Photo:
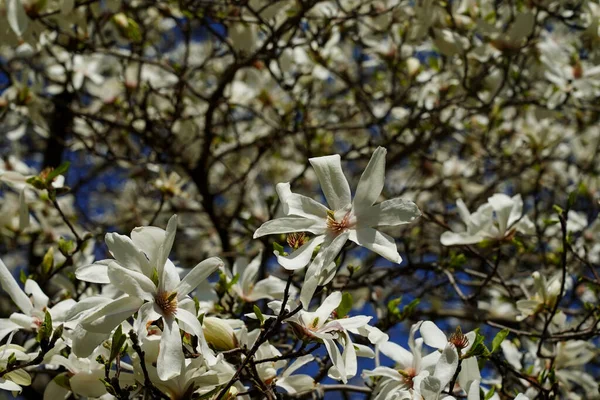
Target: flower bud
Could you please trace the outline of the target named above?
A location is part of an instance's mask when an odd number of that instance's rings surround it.
[[[238,347],[237,339],[231,326],[226,322],[221,319],[214,317],[204,317],[203,324],[203,329],[206,340],[211,346],[217,350],[231,350]]]

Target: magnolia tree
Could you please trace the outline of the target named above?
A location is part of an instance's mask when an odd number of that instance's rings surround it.
[[[0,394],[33,399],[353,399],[470,400],[599,399],[600,270],[600,158],[600,5],[597,0],[409,0],[154,0],[0,0],[0,281],[3,299],[0,305]]]

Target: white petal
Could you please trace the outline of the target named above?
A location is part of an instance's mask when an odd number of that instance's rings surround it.
[[[496,214],[496,218],[499,226],[500,234],[502,235],[506,232],[508,225],[509,218],[514,204],[513,200],[508,196],[502,193],[498,193],[488,198],[488,202],[493,208]]]
[[[115,260],[101,260],[91,264],[82,266],[76,269],[75,276],[80,280],[93,283],[108,284],[111,282],[108,276],[108,265]]]
[[[276,256],[279,264],[286,269],[291,270],[295,270],[306,267],[310,261],[314,250],[318,245],[322,244],[325,238],[325,235],[319,235],[310,240],[287,256],[280,255],[275,249],[274,253]]]
[[[366,210],[366,224],[369,226],[396,226],[413,222],[417,218],[422,214],[414,202],[400,198],[394,198],[382,202],[371,207]],[[359,218],[361,219],[360,223],[362,224],[363,215],[361,214]]]
[[[109,303],[87,316],[80,322],[83,328],[91,332],[100,333],[109,333],[122,322],[139,310],[144,301],[143,299],[129,296],[126,296]]]
[[[249,263],[245,262],[247,260],[243,257],[237,260],[234,264],[233,270],[234,274],[239,274],[239,278],[242,292],[246,294],[251,292],[254,285],[256,281],[257,277],[262,261],[262,249],[256,257]]]
[[[285,377],[289,376],[298,369],[314,360],[314,356],[310,355],[305,355],[297,358],[280,376]]]
[[[413,355],[411,352],[397,344],[392,342],[387,342],[380,345],[380,351],[385,355],[393,360],[399,365],[401,369],[404,369],[412,367],[413,361]]]
[[[435,368],[434,372],[434,376],[439,379],[442,387],[443,388],[450,382],[455,373],[458,366],[458,354],[455,347],[451,344],[448,344],[443,351],[441,356]]]
[[[0,378],[0,389],[1,389],[13,392],[17,392],[21,393],[22,389],[20,386],[13,382],[9,380],[5,380],[4,378]]]
[[[28,279],[25,283],[24,289],[25,293],[31,296],[34,307],[39,310],[43,310],[48,306],[49,300],[48,296],[46,295],[35,281]]]
[[[309,304],[316,289],[323,277],[324,269],[330,265],[335,259],[346,242],[349,236],[349,232],[344,232],[335,237],[327,236],[317,255],[307,270],[304,284],[302,286],[300,299],[302,304],[305,309],[308,309]]]
[[[345,329],[350,330],[354,330],[363,326],[367,325],[372,318],[372,316],[359,315],[359,316],[350,317],[337,320],[336,321],[339,325]]]
[[[146,257],[141,250],[136,247],[129,237],[115,233],[108,233],[105,237],[105,241],[111,253],[120,265],[125,268],[139,272],[147,276],[152,276],[152,269]]]
[[[106,388],[100,379],[104,377],[104,371],[100,369],[93,371],[84,371],[77,373],[70,378],[69,383],[73,392],[79,395],[89,397],[99,397],[106,393]]]
[[[367,370],[363,371],[363,375],[369,377],[374,376],[378,376],[387,377],[392,379],[396,381],[403,381],[404,377],[396,370],[388,367],[383,367],[379,366],[372,370]]]
[[[1,259],[0,260],[0,284],[3,290],[8,293],[12,300],[23,313],[30,315],[33,308],[32,304],[29,298],[19,286],[15,279]]]
[[[373,154],[359,181],[354,199],[354,207],[359,215],[363,210],[365,211],[377,201],[383,189],[385,178],[385,159],[387,151],[384,147],[378,147]]]
[[[357,360],[356,351],[348,333],[344,333],[343,337],[345,338],[344,348],[342,356],[344,360],[345,373],[347,378],[351,378],[355,376],[357,372]]]
[[[166,264],[174,242],[177,228],[177,215],[173,215],[168,221],[165,238],[159,249],[157,262],[157,266],[159,279],[159,289],[164,290],[168,290],[171,283],[174,279],[176,275],[177,282],[179,278],[175,268],[169,268]]]
[[[337,346],[333,340],[324,338],[323,342],[325,346],[333,365],[328,372],[328,375],[333,379],[341,380],[345,383],[347,383],[346,373],[345,369],[344,360]]]
[[[446,231],[441,235],[440,240],[441,244],[445,246],[461,245],[472,244],[478,243],[484,240],[484,236],[477,234],[478,235],[473,235],[466,233],[455,233],[450,231]]]
[[[159,256],[159,250],[165,238],[166,234],[165,230],[161,228],[152,226],[145,226],[143,227],[137,227],[132,230],[131,234],[131,239],[135,246],[143,251],[146,255],[151,265],[156,266]]]
[[[433,322],[429,321],[424,321],[421,325],[420,329],[420,333],[423,338],[425,344],[432,347],[442,350],[448,345],[448,340],[446,336]]]
[[[338,291],[332,293],[324,300],[322,304],[315,312],[315,317],[319,318],[320,325],[323,325],[329,318],[332,312],[338,307],[341,302],[342,298],[342,293]]]
[[[309,232],[315,234],[322,234],[326,229],[325,218],[321,223],[314,220],[301,217],[283,217],[268,221],[261,225],[255,232],[253,236],[254,239],[268,235],[298,232]]]
[[[220,267],[224,265],[223,261],[217,257],[212,257],[201,262],[197,265],[184,277],[175,290],[178,294],[178,298],[182,298],[193,291],[194,289],[204,281],[215,271]]]
[[[124,268],[116,263],[114,262],[108,265],[108,275],[113,285],[123,292],[131,296],[146,300],[147,301],[154,301],[154,294],[156,293],[157,289],[152,280],[143,274],[135,271]]]
[[[59,385],[52,379],[47,385],[44,391],[43,400],[60,400],[60,399],[64,400],[68,399],[71,392],[67,389]],[[59,377],[63,377],[62,373]]]
[[[163,382],[174,378],[180,375],[184,361],[184,355],[182,349],[182,342],[178,325],[174,318],[171,317],[167,318],[163,318],[164,327],[160,343],[160,348],[157,363],[157,372],[159,377]]]
[[[178,308],[176,316],[184,325],[183,326],[184,330],[189,331],[187,332],[197,336],[199,340],[200,350],[204,358],[209,365],[215,365],[217,360],[212,351],[209,347],[204,334],[202,327],[199,322],[197,318],[191,313],[183,309]]]
[[[276,386],[284,389],[287,393],[291,394],[295,394],[313,390],[315,386],[314,379],[308,375],[301,374],[299,375],[293,375],[295,376],[281,378],[276,380]]]
[[[5,318],[1,318],[0,321],[0,341],[6,337],[6,336],[15,331],[20,330],[21,326],[13,322],[9,319]]]
[[[393,238],[386,234],[369,227],[362,227],[355,230],[350,231],[349,239],[359,245],[371,250],[392,262],[401,263],[402,259],[397,250],[396,244]]]
[[[322,157],[310,158],[309,161],[313,167],[318,178],[323,192],[330,208],[334,211],[343,208],[351,203],[351,194],[349,185],[343,173],[341,166],[341,159],[339,155],[331,155]]]
[[[89,357],[99,345],[110,337],[110,333],[98,333],[90,332],[79,325],[71,332],[72,336],[72,352],[79,357]]]
[[[288,215],[298,216],[318,221],[326,220],[328,208],[323,205],[308,197],[301,195],[292,193],[286,197]]]
[[[6,5],[6,16],[8,20],[9,25],[16,35],[20,37],[24,34],[28,27],[29,19],[25,11],[24,6],[21,0],[7,0]]]

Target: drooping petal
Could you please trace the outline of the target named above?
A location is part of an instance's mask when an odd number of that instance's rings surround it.
[[[283,389],[290,394],[296,394],[305,392],[313,390],[315,386],[314,380],[311,376],[302,374],[298,374],[290,377],[285,377],[277,379],[275,385]]]
[[[445,334],[431,321],[424,321],[421,325],[420,329],[420,333],[423,338],[425,344],[432,347],[442,350],[447,346],[448,340]]]
[[[155,302],[150,302],[143,304],[140,308],[134,325],[134,329],[136,332],[140,341],[144,340],[148,334],[147,324],[152,321],[158,320],[161,316],[161,314],[155,310]]]
[[[111,253],[120,265],[125,268],[141,273],[147,276],[152,276],[152,269],[146,257],[142,251],[138,249],[129,237],[115,233],[107,233],[105,237],[105,241]]]
[[[318,245],[322,244],[325,239],[325,235],[320,235],[313,238],[304,244],[287,256],[280,255],[278,251],[274,249],[274,254],[276,255],[278,263],[287,270],[295,270],[303,268],[310,262],[314,250]]]
[[[10,297],[20,310],[25,314],[30,315],[33,308],[33,306],[29,298],[19,286],[15,279],[1,259],[0,260],[0,284],[2,288]]]
[[[381,202],[367,209],[362,213],[358,215],[358,224],[362,226],[369,226],[373,227],[382,226],[396,226],[410,223],[417,219],[421,214],[420,210],[414,202],[400,198],[395,198]]]
[[[324,218],[321,222],[301,217],[283,217],[268,221],[261,225],[255,232],[253,236],[254,239],[268,235],[299,232],[308,232],[319,235],[325,232],[326,228],[326,221]]]
[[[91,332],[100,333],[109,333],[122,322],[139,310],[144,301],[143,299],[130,296],[124,296],[103,306],[89,315],[82,319],[81,324],[83,328]]]
[[[202,328],[197,318],[193,314],[186,310],[178,308],[176,316],[183,324],[183,328],[190,333],[196,335],[198,338],[201,353],[209,366],[216,365],[217,360],[212,351],[209,347]]]
[[[344,339],[344,348],[342,356],[344,360],[346,378],[350,378],[355,376],[357,372],[357,360],[356,351],[350,337],[347,332],[344,332],[342,336]]]
[[[172,317],[165,317],[163,321],[164,328],[160,342],[159,353],[157,363],[157,372],[160,379],[164,381],[177,377],[181,373],[184,361],[184,355],[182,349],[182,342],[177,321]]]
[[[308,197],[298,194],[291,193],[287,198],[288,215],[302,217],[318,221],[324,221],[327,217],[327,207]]]
[[[289,376],[298,369],[314,360],[314,356],[309,354],[310,355],[306,355],[298,357],[295,361],[286,368],[280,376],[285,377]]]
[[[79,357],[89,357],[99,345],[110,337],[110,333],[98,333],[87,331],[80,323],[75,329],[71,331],[72,349],[73,353]]]
[[[178,298],[182,298],[190,293],[199,285],[204,281],[215,271],[220,267],[224,265],[223,261],[217,257],[212,257],[205,260],[196,265],[181,281],[175,290],[178,294]]]
[[[456,348],[452,344],[448,344],[444,349],[440,358],[435,368],[434,372],[434,376],[438,378],[443,389],[450,381],[451,381],[455,373],[458,366],[458,361],[459,357]]]
[[[358,216],[363,213],[361,211],[365,211],[377,201],[383,189],[385,178],[385,159],[387,151],[384,147],[378,147],[373,154],[359,181],[353,203]]]
[[[157,291],[156,285],[144,274],[124,268],[118,264],[113,262],[108,267],[108,275],[113,285],[123,292],[132,296],[148,301],[154,301],[154,295]]]
[[[342,380],[342,382],[347,383],[346,371],[345,369],[344,360],[335,342],[331,339],[324,338],[322,339],[333,365],[328,372],[329,377],[333,379]]]
[[[397,250],[396,244],[393,238],[386,234],[372,228],[367,227],[363,227],[356,230],[350,231],[349,239],[359,245],[371,250],[392,262],[401,263],[402,259]]]
[[[322,246],[319,252],[307,270],[305,280],[301,290],[300,300],[304,308],[307,309],[314,293],[320,282],[323,277],[324,270],[333,262],[346,242],[350,234],[346,231],[334,237],[330,236],[326,237]]]
[[[329,156],[310,158],[309,161],[314,169],[328,204],[333,211],[343,208],[351,203],[351,194],[349,185],[341,167],[341,158],[338,154]]]
[[[101,368],[96,370],[88,371],[84,371],[74,374],[69,380],[69,384],[73,392],[82,396],[95,398],[106,394],[106,389],[101,379],[104,378],[104,372]]]

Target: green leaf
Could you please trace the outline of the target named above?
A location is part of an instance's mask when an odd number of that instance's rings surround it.
[[[495,392],[495,386],[491,386],[490,390],[485,394],[484,400],[488,400],[491,399]]]
[[[45,254],[43,258],[41,266],[41,270],[43,275],[47,275],[52,271],[54,264],[54,248],[50,247]]]
[[[492,342],[492,347],[491,352],[493,353],[499,349],[502,342],[505,340],[509,333],[509,329],[504,329],[497,333]]]
[[[62,237],[60,237],[58,243],[58,247],[60,252],[66,257],[68,257],[75,247],[75,245],[73,241],[72,240],[68,240]]]
[[[257,305],[253,305],[253,310],[260,323],[261,326],[264,325],[265,318],[260,309]]]
[[[46,310],[44,321],[39,328],[36,336],[36,340],[40,343],[49,341],[52,334],[52,319],[50,313]]]
[[[112,362],[120,353],[122,348],[125,343],[126,339],[126,335],[123,334],[121,324],[119,326],[113,335],[111,346],[110,356],[108,362]]]
[[[351,310],[353,305],[353,300],[351,294],[347,292],[344,292],[340,304],[336,310],[337,316],[337,318],[342,318],[346,317]]]
[[[288,254],[284,251],[284,247],[279,244],[280,243],[274,242],[273,243],[273,247],[274,251],[278,252],[279,254],[283,256],[287,255]]]
[[[46,183],[47,184],[51,183],[57,176],[62,175],[66,172],[67,172],[70,166],[70,162],[66,161],[61,164],[61,165],[49,172],[45,179]]]
[[[31,185],[37,189],[42,190],[46,189],[46,185],[42,179],[41,180],[38,176],[34,176],[29,178],[28,178],[26,182]]]
[[[471,348],[462,358],[464,359],[472,357],[487,357],[491,354],[487,348],[484,343],[485,337],[480,334],[478,330],[476,330],[476,337]]]

